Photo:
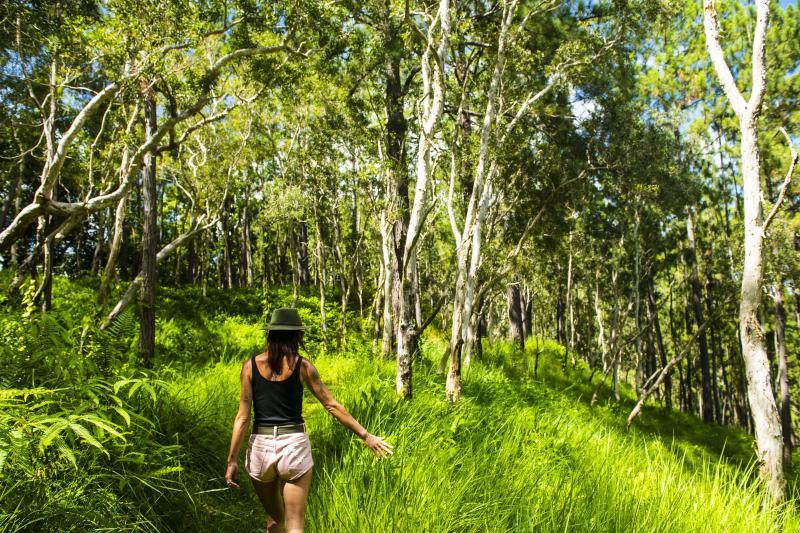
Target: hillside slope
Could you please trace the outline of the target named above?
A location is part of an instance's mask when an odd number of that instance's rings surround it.
[[[453,408],[444,401],[444,378],[434,370],[446,343],[434,330],[426,335],[415,369],[413,401],[403,403],[394,397],[394,362],[381,360],[359,335],[359,322],[352,318],[346,357],[326,352],[319,328],[308,336],[308,354],[335,395],[371,432],[388,437],[395,446],[394,457],[380,461],[307,395],[305,411],[316,463],[307,516],[308,532],[391,531],[798,531],[800,527],[795,499],[779,510],[763,509],[753,472],[751,439],[743,433],[649,406],[629,433],[623,423],[633,403],[628,389],[621,405],[610,399],[606,389],[596,407],[589,407],[588,369],[582,364],[565,374],[561,369],[561,348],[550,341],[543,343],[538,377],[532,377],[534,343],[523,354],[506,343],[485,344],[485,358],[464,369],[463,401]],[[73,285],[74,303],[42,319],[2,317],[6,342],[7,373],[5,377],[0,437],[0,531],[81,531],[101,529],[156,531],[261,531],[264,515],[248,483],[239,492],[226,489],[222,480],[232,421],[237,405],[239,372],[243,360],[259,348],[263,334],[258,326],[264,303],[256,293],[164,291],[158,342],[163,365],[152,375],[137,374],[126,359],[135,343],[135,319],[123,317],[110,336],[96,335],[84,347],[76,309],[88,305]],[[303,312],[310,320],[319,303],[311,296],[300,299]],[[288,291],[268,295],[267,307],[288,303]],[[84,360],[67,367],[79,347],[85,351]],[[33,367],[37,376],[28,389],[20,388]]]

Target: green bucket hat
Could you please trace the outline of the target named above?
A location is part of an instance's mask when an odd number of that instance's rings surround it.
[[[295,330],[305,330],[309,329],[309,326],[303,326],[298,310],[295,308],[278,308],[273,311],[269,325],[264,326],[264,329],[269,330],[284,330],[288,331]]]

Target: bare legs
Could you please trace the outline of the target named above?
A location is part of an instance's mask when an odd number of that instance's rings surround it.
[[[296,480],[284,482],[278,478],[270,482],[264,483],[251,479],[256,492],[267,514],[267,533],[302,533],[304,529],[304,517],[307,499],[312,476],[312,470],[309,471]]]

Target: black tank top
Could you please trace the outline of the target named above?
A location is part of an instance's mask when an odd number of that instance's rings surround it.
[[[300,377],[300,369],[302,358],[298,356],[296,364],[289,378],[281,381],[270,381],[263,377],[258,370],[254,356],[251,360],[252,368],[252,376],[251,381],[253,393],[254,419],[254,429],[259,426],[267,426],[297,424],[303,423],[302,410],[303,387]]]

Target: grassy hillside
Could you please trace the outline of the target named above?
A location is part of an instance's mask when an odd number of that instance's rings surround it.
[[[380,461],[307,396],[306,413],[316,466],[307,516],[308,531],[795,531],[800,529],[795,500],[780,509],[763,509],[755,483],[751,439],[738,431],[704,424],[691,417],[650,406],[630,433],[624,429],[625,416],[633,405],[629,390],[622,405],[602,394],[597,406],[589,407],[588,371],[583,365],[562,373],[560,347],[548,341],[541,356],[538,379],[532,378],[532,343],[524,354],[503,343],[485,346],[485,357],[464,371],[464,400],[454,408],[444,401],[444,380],[434,369],[446,343],[435,331],[426,336],[415,370],[415,399],[399,403],[393,392],[393,363],[376,357],[351,318],[348,356],[338,356],[324,348],[324,336],[318,328],[309,335],[309,354],[336,397],[372,432],[388,437],[397,450],[391,459]],[[137,327],[131,314],[124,316],[109,335],[84,328],[94,310],[88,296],[92,288],[62,282],[56,288],[75,296],[49,317],[8,308],[0,320],[4,337],[0,425],[0,531],[36,530],[260,531],[264,514],[248,484],[240,491],[227,490],[222,480],[232,420],[237,404],[240,363],[262,344],[259,323],[265,302],[258,294],[229,291],[204,295],[198,290],[164,290],[158,341],[162,365],[152,374],[139,374],[130,362]],[[287,291],[269,294],[269,307],[288,302]],[[311,296],[300,300],[309,319],[319,302]],[[339,319],[331,308],[331,324]]]

